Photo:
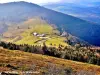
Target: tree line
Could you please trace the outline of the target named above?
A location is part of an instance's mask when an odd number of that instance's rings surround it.
[[[58,45],[60,46],[58,48],[54,47],[51,46],[51,47],[46,46],[45,42],[43,45],[44,46],[38,45],[32,45],[32,46],[27,44],[19,45],[18,45],[11,43],[0,42],[0,46],[2,46],[4,48],[12,50],[19,50],[32,53],[42,54],[56,57],[65,59],[77,61],[82,62],[90,63],[91,64],[100,65],[100,56],[99,57],[98,54],[100,55],[96,50],[92,50],[86,47],[82,47],[79,45],[73,46],[75,47],[67,46],[63,48],[62,49],[62,45]]]

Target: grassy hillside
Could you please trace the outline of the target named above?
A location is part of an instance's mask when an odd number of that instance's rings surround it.
[[[94,24],[96,23],[91,23],[87,21],[83,20],[80,19],[69,15],[58,12],[42,7],[35,4],[24,2],[12,2],[10,3],[0,4],[0,9],[2,9],[2,12],[0,12],[0,26],[4,27],[2,28],[0,28],[0,33],[2,33],[7,30],[8,30],[8,26],[10,25],[15,26],[19,24],[20,26],[20,23],[24,23],[23,22],[35,17],[39,17],[46,21],[50,24],[54,24],[57,28],[58,27],[59,30],[62,31],[62,29],[67,32],[74,36],[75,36],[81,39],[90,43],[90,44],[97,45],[99,46],[100,44],[100,42],[97,41],[100,40],[100,35],[99,37],[100,31],[100,25]],[[21,33],[24,30],[20,30]],[[20,37],[17,37],[17,39],[20,39]]]
[[[11,42],[18,44],[22,44],[37,45],[42,45],[44,42],[48,45],[53,44],[51,45],[59,46],[57,45],[61,44],[65,46],[67,46],[67,43],[63,42],[67,39],[65,37],[61,37],[60,34],[60,32],[56,29],[54,28],[43,20],[42,20],[38,18],[32,18],[34,19],[29,19],[29,20],[17,25],[16,27],[14,26],[13,28],[12,26],[8,28],[8,32],[7,30],[3,35],[3,39],[1,40]],[[35,33],[36,33],[40,34],[38,35],[45,34],[45,37],[37,36],[32,35]]]
[[[0,72],[7,71],[13,71],[11,70],[15,71],[19,71],[17,72],[24,71],[29,71],[29,70],[33,71],[37,71],[41,73],[41,72],[45,72],[49,71],[48,68],[48,67],[50,68],[51,66],[51,68],[50,72],[54,73],[57,68],[58,67],[62,69],[72,68],[72,70],[78,72],[83,71],[83,73],[87,73],[86,74],[90,72],[92,72],[92,75],[95,71],[96,75],[100,75],[100,66],[93,65],[77,62],[76,62],[68,60],[61,59],[53,57],[42,55],[35,54],[23,52],[21,51],[15,51],[4,49],[0,47]],[[52,69],[55,71],[51,71]],[[61,75],[63,75],[62,73]]]

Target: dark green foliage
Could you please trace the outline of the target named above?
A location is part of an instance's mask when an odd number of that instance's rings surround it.
[[[61,58],[67,59],[70,60],[78,61],[82,62],[86,62],[92,64],[100,65],[100,57],[99,57],[96,55],[97,51],[94,51],[89,48],[85,47],[81,47],[80,44],[78,44],[74,47],[65,47],[63,48],[62,44],[61,46],[60,44],[58,48],[54,47],[47,47],[45,43],[44,42],[43,46],[36,46],[38,45],[34,46],[31,46],[26,44],[22,45],[18,45],[10,43],[8,43],[0,42],[0,46],[1,46],[8,49],[13,50],[19,50],[32,53],[42,54],[56,57]]]
[[[8,43],[0,42],[0,46],[1,46],[8,49],[13,50],[19,50],[32,53],[37,53],[42,54],[43,53],[42,48],[41,46],[31,46],[27,44],[21,45],[17,45],[12,43]]]

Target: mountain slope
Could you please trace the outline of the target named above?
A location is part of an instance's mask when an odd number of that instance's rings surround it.
[[[100,8],[98,7],[100,7],[99,3],[100,5],[100,2],[94,2],[96,1],[92,2],[89,3],[87,2],[79,3],[67,3],[61,2],[63,3],[57,3],[44,5],[44,7],[55,10],[60,12],[64,12],[63,13],[71,15],[85,20],[95,23],[100,24],[100,12],[99,14]]]
[[[45,22],[45,21],[35,17],[35,18],[27,20],[28,21],[24,21],[24,22],[19,24],[15,26],[12,26],[8,27],[8,30],[2,34],[2,38],[1,41],[10,42],[18,44],[22,44],[37,45],[41,45],[45,42],[49,47],[50,44],[55,45],[58,47],[59,45],[60,44],[64,46],[67,46],[67,43],[64,41],[66,41],[66,37],[62,37],[60,36],[60,32],[55,28],[49,24]],[[34,33],[36,34],[38,35],[34,35]]]
[[[3,72],[8,71],[12,71],[12,70],[20,73],[22,71],[36,71],[40,73],[43,72],[47,72],[56,73],[55,75],[58,73],[59,75],[59,73],[54,70],[58,70],[60,71],[65,69],[67,70],[68,68],[68,72],[72,70],[73,68],[73,71],[78,72],[78,74],[80,74],[85,73],[86,75],[89,74],[91,75],[92,72],[92,74],[96,73],[96,75],[100,75],[100,66],[99,66],[88,64],[78,62],[67,60],[57,58],[43,55],[34,54],[20,51],[15,50],[17,51],[15,51],[4,49],[1,47],[0,48],[0,71]],[[64,75],[66,74],[62,74],[60,75]],[[58,69],[60,68],[61,70]],[[38,75],[37,73],[36,75]]]
[[[2,22],[8,26],[16,25],[17,24],[32,18],[35,17],[39,17],[44,20],[48,22],[50,24],[54,24],[58,29],[58,30],[62,31],[63,30],[71,34],[72,35],[82,39],[92,44],[96,45],[100,45],[100,43],[97,41],[100,40],[100,35],[99,37],[100,31],[100,26],[95,24],[91,23],[88,22],[75,17],[64,14],[51,10],[45,8],[31,3],[23,2],[11,2],[13,3],[0,4],[0,9],[4,9],[0,12],[0,20],[1,24]],[[0,25],[3,26],[5,25]],[[8,9],[10,10],[7,10]]]

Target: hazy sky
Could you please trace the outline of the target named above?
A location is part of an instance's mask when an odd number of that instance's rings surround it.
[[[0,3],[4,3],[17,1],[25,1],[34,3],[38,4],[45,3],[51,3],[49,2],[53,3],[54,2],[58,2],[62,0],[0,0]]]
[[[51,3],[58,2],[62,1],[60,2],[72,2],[76,3],[79,2],[83,2],[81,3],[87,2],[100,1],[100,0],[0,0],[0,3],[4,3],[17,1],[23,1],[30,2],[38,4]]]

